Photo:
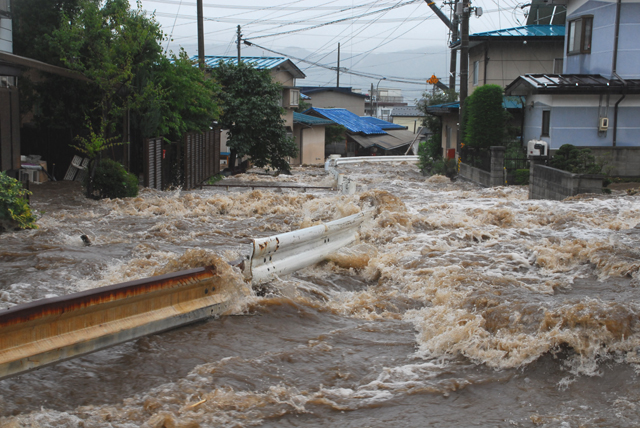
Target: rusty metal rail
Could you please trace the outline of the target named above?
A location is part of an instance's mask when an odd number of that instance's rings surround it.
[[[155,333],[224,313],[240,291],[227,284],[213,267],[200,268],[108,286],[64,296],[40,300],[15,306],[0,312],[0,379],[57,362],[92,352],[150,334]]]

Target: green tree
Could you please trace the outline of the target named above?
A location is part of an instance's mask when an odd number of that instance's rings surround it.
[[[136,78],[147,73],[161,59],[163,34],[157,22],[151,17],[146,16],[139,2],[136,9],[130,9],[128,0],[107,0],[103,3],[90,0],[82,0],[79,5],[79,10],[75,16],[64,16],[64,20],[58,29],[54,31],[51,37],[51,45],[57,48],[62,62],[68,67],[79,71],[92,80],[91,87],[96,96],[91,111],[84,114],[92,121],[92,126],[84,131],[90,134],[89,138],[80,138],[78,148],[99,158],[117,132],[125,111],[138,109],[147,104],[157,96],[155,85],[147,84],[141,87],[135,85]],[[92,182],[97,164],[94,160],[91,165],[87,196],[92,196]],[[93,129],[98,129],[101,135],[95,135]]]
[[[242,62],[238,65],[221,62],[212,71],[212,76],[221,84],[223,92],[221,94],[223,113],[219,121],[222,128],[228,130],[229,138],[227,143],[231,151],[230,166],[234,167],[236,157],[248,156],[253,164],[259,167],[265,167],[288,171],[289,165],[286,158],[297,156],[297,148],[292,138],[288,137],[282,115],[284,111],[280,105],[282,94],[282,86],[273,81],[269,70],[257,70],[252,65]]]
[[[6,175],[6,172],[0,172],[0,232],[4,229],[35,229],[38,227],[35,223],[36,219],[32,213],[27,201],[27,197],[32,193],[22,187],[22,183]]]
[[[570,144],[563,144],[554,155],[550,162],[551,167],[578,174],[600,174],[604,166],[598,163],[589,148],[579,148]]]
[[[497,85],[483,85],[475,90],[472,95],[466,99],[466,117],[464,121],[464,128],[463,139],[464,143],[470,147],[479,148],[489,148],[490,146],[499,145],[504,142],[505,132],[505,111],[503,107],[503,89]]]
[[[439,90],[434,92],[430,91],[425,91],[422,98],[416,102],[416,106],[424,115],[421,124],[429,129],[432,135],[436,135],[441,136],[441,120],[439,117],[428,114],[427,109],[430,106],[455,102],[458,98],[458,94],[454,90],[444,91]]]

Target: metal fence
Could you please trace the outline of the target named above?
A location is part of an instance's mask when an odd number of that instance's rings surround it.
[[[470,166],[489,172],[491,172],[491,153],[489,149],[485,149],[473,148],[466,146],[460,150],[460,157],[462,160],[462,162]]]
[[[164,142],[162,136],[145,140],[144,149],[144,186],[161,190],[171,187],[181,187],[186,190],[198,187],[201,183],[220,172],[220,129],[214,129],[201,134],[191,133],[184,136],[181,142],[170,143]]]

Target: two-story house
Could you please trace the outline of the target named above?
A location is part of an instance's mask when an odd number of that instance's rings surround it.
[[[640,49],[636,42],[640,37],[640,2],[631,0],[562,0],[567,6],[566,33],[564,44],[564,64],[562,73],[552,74],[528,74],[520,76],[506,87],[507,94],[526,97],[524,141],[535,139],[547,141],[552,151],[564,144],[590,147],[595,151],[605,148],[613,154],[616,173],[620,175],[637,175],[640,164],[640,150],[630,150],[640,145]],[[623,165],[635,158],[634,173]],[[630,148],[625,151],[611,149],[622,147]],[[548,0],[552,4],[559,0]]]
[[[551,74],[561,66],[565,28],[561,25],[544,25],[532,24],[523,26],[473,34],[469,35],[469,77],[468,86],[470,95],[477,87],[487,84],[495,84],[504,87],[523,73],[532,73]],[[442,121],[442,152],[448,157],[455,157],[459,130],[459,102],[431,106],[426,110],[429,114],[440,117]],[[518,99],[506,98],[503,105],[512,115],[512,125],[519,126],[522,122],[522,110]],[[454,49],[459,47],[459,42],[452,44]]]

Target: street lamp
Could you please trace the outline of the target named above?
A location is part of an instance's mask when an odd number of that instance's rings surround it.
[[[378,114],[379,96],[379,87],[380,81],[385,80],[386,80],[386,77],[382,77],[378,82],[376,86],[376,104],[375,117],[378,118]]]

